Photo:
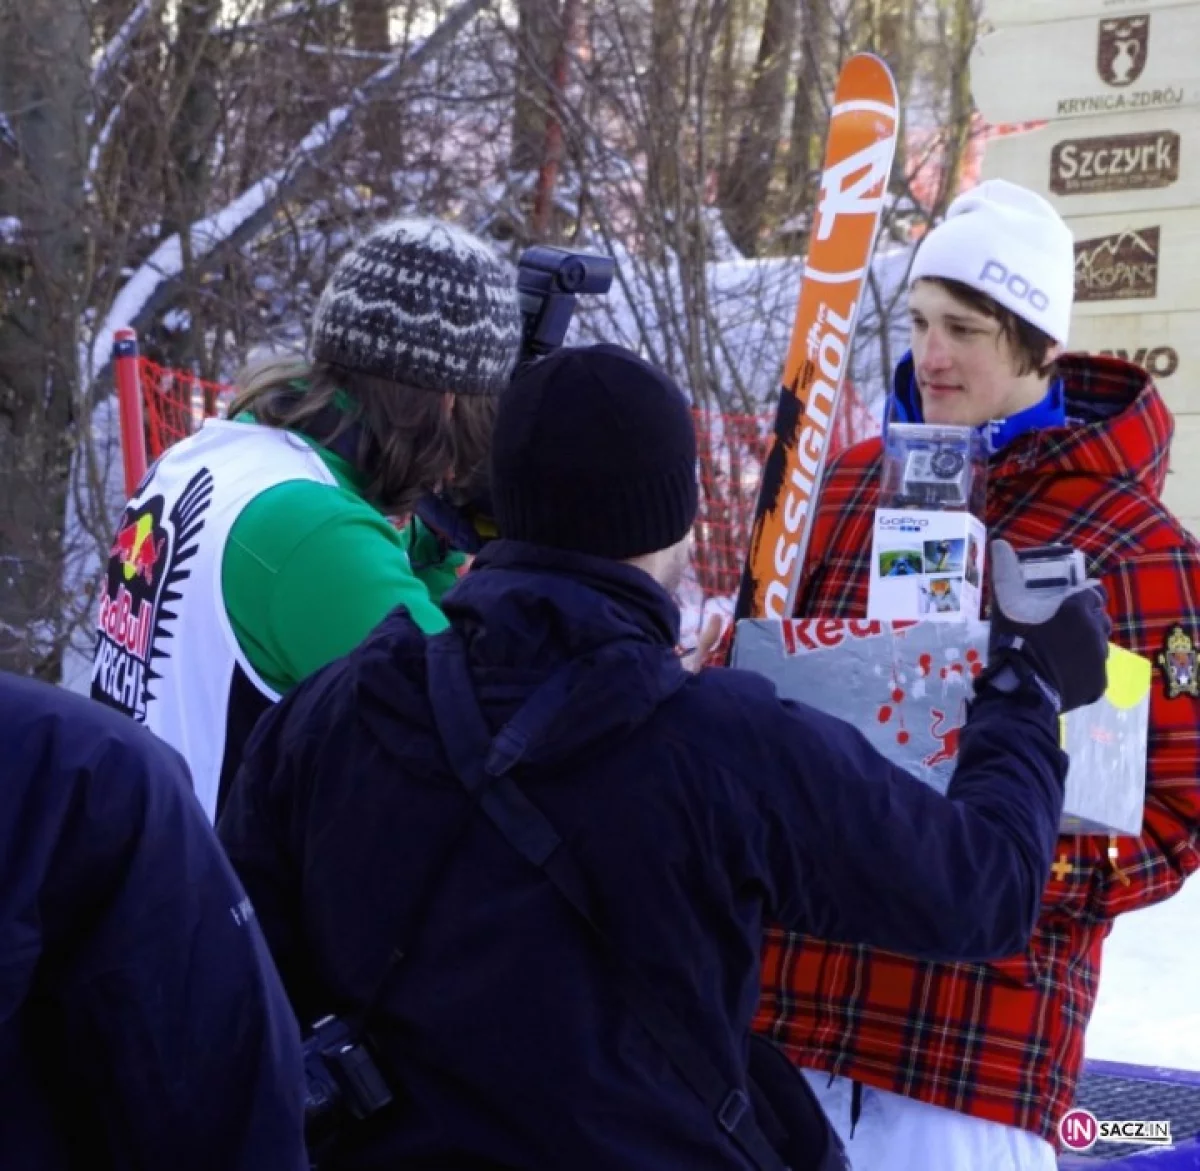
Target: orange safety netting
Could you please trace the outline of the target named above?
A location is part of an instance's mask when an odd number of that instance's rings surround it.
[[[774,417],[714,413],[695,411],[701,479],[700,505],[697,520],[694,565],[697,581],[705,598],[736,596],[749,546],[762,463],[768,448]],[[850,384],[844,385],[829,437],[828,459],[846,447],[878,433],[878,425]]]
[[[205,418],[222,414],[233,394],[232,386],[201,379],[181,370],[166,368],[140,356],[136,359],[144,406],[147,454],[151,462],[175,442],[191,434]]]
[[[771,415],[725,414],[698,409],[695,413],[701,477],[700,507],[697,520],[694,568],[704,598],[736,595],[748,547],[761,467],[774,421]],[[153,462],[168,446],[192,433],[206,417],[223,414],[234,392],[229,385],[199,379],[183,371],[167,368],[139,356],[137,363],[144,408],[148,458]],[[830,455],[875,433],[879,427],[848,384],[841,395],[830,438]]]

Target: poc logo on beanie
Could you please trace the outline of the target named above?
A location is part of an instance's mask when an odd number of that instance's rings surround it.
[[[1028,302],[1034,309],[1044,312],[1049,308],[1049,299],[1045,292],[1033,286],[1027,279],[1017,272],[1012,272],[998,260],[989,259],[984,265],[978,279],[981,289],[985,290],[989,282],[999,284],[1019,300]]]

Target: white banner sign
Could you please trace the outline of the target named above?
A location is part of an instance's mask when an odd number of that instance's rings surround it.
[[[972,91],[982,116],[992,123],[1024,122],[1156,110],[1172,110],[1200,103],[1200,4],[1149,12],[1143,8],[1130,15],[1055,21],[1051,27],[1036,24],[1005,27],[979,38],[971,56],[970,67]]]
[[[1048,198],[1064,216],[1119,213],[1135,207],[1140,211],[1200,206],[1200,107],[1167,112],[1158,111],[1055,122],[1031,131],[989,140],[983,159],[983,178],[1001,177],[1033,189]]]
[[[1097,317],[1076,315],[1072,322],[1069,343],[1070,350],[1118,357],[1132,362],[1146,370],[1153,378],[1171,409],[1178,413],[1200,413],[1200,312],[1179,312]]]
[[[1171,451],[1170,466],[1163,498],[1165,503],[1194,535],[1200,536],[1200,414],[1177,415]]]
[[[1102,354],[1130,360],[1148,371],[1175,417],[1175,431],[1171,449],[1171,469],[1163,496],[1166,504],[1193,534],[1200,536],[1200,313],[1175,313],[1073,318],[1069,349],[1075,351]]]
[[[1200,209],[1157,212],[1128,212],[1118,215],[1068,218],[1075,240],[1075,312],[1078,317],[1174,312],[1200,310]]]
[[[1038,23],[1095,16],[1107,17],[1156,12],[1166,8],[1196,6],[1198,0],[985,0],[981,21],[996,27],[1026,23]]]

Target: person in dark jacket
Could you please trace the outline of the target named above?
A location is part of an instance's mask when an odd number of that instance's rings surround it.
[[[0,1090],[0,1167],[10,1171],[296,1171],[307,1168],[302,1122],[304,1084],[299,1031],[248,901],[193,794],[186,767],[177,753],[144,728],[89,700],[31,680],[0,674]]]
[[[368,1118],[346,1122],[329,1169],[477,1168],[654,1171],[783,1167],[758,1141],[772,1127],[747,1068],[765,917],[843,938],[939,957],[1008,955],[1027,941],[1055,841],[1067,760],[1057,746],[1057,713],[1103,692],[1106,625],[1095,589],[1083,588],[1041,625],[995,625],[1000,634],[962,737],[958,770],[945,797],[888,763],[847,723],[777,697],[766,679],[730,668],[686,672],[675,654],[680,616],[671,595],[686,564],[697,499],[695,434],[685,396],[666,376],[616,346],[560,350],[521,374],[501,399],[492,455],[492,492],[501,533],[444,599],[451,630],[428,638],[398,609],[359,648],[293,691],[257,728],[218,831],[251,897],[301,1020],[336,1014],[367,1039],[394,1101]],[[818,1150],[788,1148],[792,1168],[819,1164]]]

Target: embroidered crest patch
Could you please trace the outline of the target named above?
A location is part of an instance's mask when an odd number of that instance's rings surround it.
[[[1197,651],[1193,639],[1177,624],[1170,631],[1165,639],[1163,651],[1158,655],[1158,662],[1162,670],[1167,697],[1173,699],[1183,695],[1200,697],[1200,674],[1198,670]]]

